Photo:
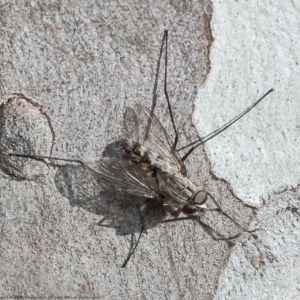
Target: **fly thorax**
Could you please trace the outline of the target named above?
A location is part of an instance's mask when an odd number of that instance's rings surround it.
[[[122,142],[123,149],[125,153],[125,157],[128,159],[130,164],[137,166],[139,170],[145,171],[149,171],[149,166],[151,163],[146,150],[141,144],[130,139],[126,138]]]
[[[171,173],[160,171],[156,175],[160,192],[165,196],[168,202],[178,208],[182,208],[188,203],[192,196],[196,187],[196,186],[189,178],[182,175],[178,173]]]

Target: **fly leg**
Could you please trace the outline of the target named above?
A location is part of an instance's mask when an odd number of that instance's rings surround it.
[[[175,152],[178,141],[178,134],[174,119],[173,115],[169,98],[167,90],[167,74],[168,56],[168,32],[166,29],[164,33],[165,43],[165,66],[164,85],[164,90],[165,96],[167,100],[168,108],[170,115],[171,120],[175,134],[175,137],[174,142],[171,148],[171,152],[174,153],[174,150]]]
[[[178,218],[179,215],[181,211],[181,209],[175,209],[171,206],[166,203],[165,204],[164,202],[163,207],[167,213],[168,212],[173,218]]]
[[[145,223],[144,212],[145,212],[147,207],[149,203],[149,202],[147,199],[146,202],[142,205],[140,206],[139,210],[139,214],[142,222],[142,226],[139,234],[138,239],[134,246],[130,249],[129,253],[126,259],[122,265],[122,266],[120,267],[125,268],[128,262],[132,255],[135,251],[138,245],[142,234],[145,228]]]
[[[173,115],[169,98],[167,90],[167,76],[168,54],[168,30],[165,30],[161,47],[160,52],[157,68],[157,75],[155,79],[154,89],[153,96],[153,102],[151,112],[153,113],[156,105],[157,95],[158,76],[160,67],[160,65],[163,49],[164,43],[165,45],[165,64],[164,83],[164,93],[167,100],[167,103],[170,116],[173,128],[175,133],[175,137],[174,142],[171,148],[171,151],[174,155],[178,141],[178,134]],[[149,119],[149,121],[146,132],[145,137],[146,140],[148,137],[149,132],[151,124],[151,119]]]
[[[228,218],[229,219],[238,227],[244,232],[250,233],[253,237],[257,237],[252,233],[256,231],[255,229],[253,230],[248,230],[241,225],[230,216],[224,211],[222,209],[215,199],[214,198],[210,193],[207,193],[213,201],[217,208],[206,210],[207,211],[218,211]]]
[[[171,147],[171,152],[173,156],[178,158],[177,160],[181,167],[181,174],[186,175],[187,173],[186,168],[183,162],[178,156],[176,150],[178,142],[178,133],[175,122],[169,98],[167,88],[167,76],[168,56],[168,30],[165,30],[164,34],[165,46],[165,65],[164,84],[164,93],[167,100],[168,108],[170,116],[171,121],[175,135],[174,141],[172,146]]]
[[[161,223],[167,223],[181,221],[188,220],[192,220],[196,221],[201,225],[205,232],[206,232],[211,236],[213,240],[216,240],[221,241],[219,240],[228,241],[233,240],[241,235],[241,233],[228,237],[223,236],[223,235],[212,228],[207,224],[200,220],[200,219],[199,215],[190,215],[186,217],[174,218],[166,220],[165,220]],[[216,237],[215,235],[216,234],[220,237]]]

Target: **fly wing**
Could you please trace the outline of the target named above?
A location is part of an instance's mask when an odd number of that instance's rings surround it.
[[[143,178],[129,163],[126,159],[104,157],[100,160],[95,162],[84,162],[85,165],[91,173],[100,179],[104,184],[113,186],[115,189],[139,196],[149,198],[155,198],[159,195],[144,182]]]
[[[138,142],[145,150],[152,164],[159,166],[169,173],[180,173],[185,174],[185,167],[176,149],[172,149],[173,143],[166,131],[157,118],[149,109],[141,105],[137,105],[136,110],[128,107],[125,112],[123,128],[124,126],[123,138],[129,138],[133,141]],[[85,163],[88,169],[97,177],[101,179],[103,183],[114,186],[117,190],[121,190],[136,195],[149,198],[158,198],[160,192],[155,177],[152,176],[151,172],[144,172],[143,168],[132,165],[126,157],[122,145],[122,141],[118,141],[108,146],[101,160],[91,163]]]
[[[141,105],[137,105],[136,112],[138,117],[139,129],[139,140],[138,142],[147,148],[158,154],[160,160],[162,160],[168,164],[172,168],[176,171],[186,175],[186,170],[184,164],[181,159],[176,149],[172,149],[173,142],[160,122],[156,116],[146,107]]]

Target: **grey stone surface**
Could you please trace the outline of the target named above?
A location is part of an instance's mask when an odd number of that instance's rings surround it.
[[[49,2],[1,2],[1,104],[6,105],[10,94],[14,92],[22,93],[40,105],[50,118],[55,136],[54,140],[44,114],[37,114],[41,124],[31,134],[30,145],[45,143],[40,149],[50,151],[53,142],[52,156],[88,160],[100,158],[104,149],[121,135],[125,107],[140,103],[150,108],[153,103],[153,91],[159,55],[164,29],[169,29],[169,56],[168,87],[182,146],[198,137],[192,122],[192,114],[197,93],[210,71],[210,53],[213,40],[210,28],[212,7],[209,1],[179,2],[98,2],[63,1]],[[52,298],[56,297],[114,299],[210,299],[227,295],[217,288],[227,286],[222,280],[232,248],[228,242],[214,241],[208,231],[196,222],[188,221],[159,224],[163,215],[156,212],[146,218],[147,230],[143,235],[139,246],[125,269],[120,268],[141,226],[138,208],[145,200],[102,188],[96,179],[79,166],[62,164],[56,167],[27,159],[25,170],[20,159],[15,161],[25,173],[34,170],[34,175],[22,180],[5,173],[0,173],[1,225],[1,260],[0,293],[2,297],[25,297]],[[224,209],[246,228],[253,219],[255,210],[245,206],[235,195],[232,188],[225,180],[217,178],[211,171],[210,162],[204,149],[197,149],[186,163],[190,175],[213,193]],[[172,137],[172,129],[163,92],[163,67],[161,67],[158,85],[158,95],[155,113]],[[228,236],[240,231],[218,213],[210,213],[200,218],[214,229]],[[7,150],[29,151],[21,141]],[[245,232],[239,242],[254,244],[252,237]],[[15,118],[15,126],[23,133],[27,125]],[[41,154],[38,147],[33,147],[28,153]],[[259,265],[260,260],[258,255],[253,257],[254,264]],[[41,142],[42,135],[48,138]]]

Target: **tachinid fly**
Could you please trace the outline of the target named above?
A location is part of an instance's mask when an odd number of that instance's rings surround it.
[[[165,43],[165,94],[172,123],[175,134],[175,140],[172,141],[166,131],[152,111],[143,106],[138,105],[136,111],[128,107],[124,115],[136,115],[145,122],[138,124],[138,134],[135,130],[121,139],[119,149],[120,155],[115,157],[103,157],[96,165],[82,162],[78,160],[71,160],[51,157],[26,155],[22,154],[9,154],[12,156],[23,157],[27,157],[35,159],[49,159],[76,162],[79,163],[85,167],[104,183],[117,189],[123,191],[155,201],[161,202],[173,216],[178,217],[179,213],[182,212],[187,215],[192,215],[199,211],[205,212],[206,207],[205,204],[209,197],[215,204],[218,211],[227,217],[244,231],[247,231],[236,222],[225,212],[221,208],[211,194],[202,187],[192,181],[187,175],[186,168],[184,162],[189,155],[198,147],[214,137],[226,129],[242,117],[253,108],[265,97],[274,90],[270,90],[244,111],[233,119],[218,129],[206,136],[180,149],[190,148],[185,155],[180,156],[177,150],[178,135],[174,120],[166,86],[167,72],[167,51],[168,31],[164,31],[164,35],[162,48]],[[131,250],[122,266],[125,267],[130,258],[137,246],[145,226],[142,226],[138,239],[134,246]],[[147,203],[140,206],[140,214],[142,217]]]

